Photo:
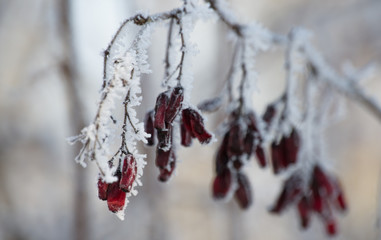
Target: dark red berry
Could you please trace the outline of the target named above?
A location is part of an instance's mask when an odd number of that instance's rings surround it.
[[[174,152],[172,151],[170,151],[170,161],[168,166],[163,168],[159,167],[160,173],[158,179],[159,181],[164,182],[168,181],[169,179],[172,175],[174,171],[176,164],[176,157]]]
[[[191,133],[187,130],[184,123],[183,122],[180,124],[181,136],[181,144],[186,147],[188,147],[192,145],[192,137]]]
[[[182,120],[186,129],[190,132],[192,133],[192,137],[194,137],[198,139],[200,143],[209,143],[212,138],[211,134],[207,132],[204,126],[203,119],[201,115],[196,111],[190,108],[189,108],[182,110]]]
[[[244,151],[249,159],[253,152],[253,151],[255,148],[255,137],[253,132],[248,132],[245,137],[244,142]]]
[[[298,211],[300,219],[300,222],[303,229],[307,228],[309,226],[310,218],[310,210],[307,198],[304,196],[299,200],[298,205]]]
[[[251,112],[247,114],[246,117],[247,122],[248,130],[249,131],[253,132],[258,133],[257,125],[256,120],[256,118],[254,112]]]
[[[247,177],[243,174],[239,173],[237,176],[237,181],[238,187],[235,193],[235,198],[239,205],[242,209],[247,209],[252,203],[252,195],[250,183]]]
[[[277,174],[285,167],[286,162],[283,145],[281,140],[280,144],[276,144],[275,142],[272,143],[271,148],[271,157],[273,169],[273,171],[276,175]]]
[[[181,109],[184,95],[184,91],[182,87],[175,87],[172,92],[169,100],[168,103],[165,114],[165,121],[168,123],[172,123],[175,118]]]
[[[331,196],[334,190],[334,187],[329,176],[326,175],[320,167],[321,166],[316,165],[314,168],[313,173],[313,180],[317,186],[316,187],[318,188],[319,192],[322,196]]]
[[[222,174],[217,175],[213,183],[213,197],[216,199],[220,199],[225,198],[231,188],[232,180],[232,175],[231,171],[227,168],[220,173]]]
[[[165,117],[168,101],[169,101],[168,96],[166,92],[162,92],[164,93],[159,94],[156,101],[154,119],[154,127],[157,129],[164,129],[166,128],[165,119],[167,117]]]
[[[217,153],[216,158],[216,171],[217,175],[218,175],[228,167],[229,158],[227,153],[227,149],[229,137],[229,132],[227,132],[224,137],[221,145]]]
[[[297,162],[297,157],[299,149],[300,139],[299,135],[295,129],[293,129],[289,137],[285,138],[285,145],[287,157],[287,165],[289,164],[293,164]]]
[[[232,124],[232,125],[230,128],[229,133],[228,152],[229,157],[234,156],[239,156],[243,154],[244,150],[244,141],[241,126],[238,121]]]
[[[268,124],[271,122],[274,117],[276,113],[276,111],[275,106],[271,104],[272,105],[268,105],[263,116],[263,120]]]
[[[157,136],[158,142],[157,147],[166,151],[170,148],[171,148],[172,144],[172,127],[170,124],[167,129],[157,129]]]
[[[291,204],[301,195],[302,191],[302,179],[297,175],[293,175],[288,179],[286,180],[283,186],[283,189],[276,202],[273,208],[271,208],[270,212],[275,213],[281,213],[285,208]]]
[[[261,167],[265,167],[267,164],[264,150],[263,149],[259,144],[256,148],[255,152],[256,156],[258,162]]]
[[[157,148],[156,153],[156,160],[155,162],[157,167],[162,168],[167,168],[169,163],[170,163],[172,151],[172,149],[169,149],[166,151],[160,148]]]

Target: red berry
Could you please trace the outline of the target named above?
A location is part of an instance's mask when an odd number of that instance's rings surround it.
[[[298,211],[300,219],[300,222],[303,229],[307,228],[309,226],[310,218],[310,210],[307,198],[304,196],[299,200],[298,205]]]
[[[107,191],[109,184],[104,182],[100,177],[99,177],[97,185],[98,187],[98,195],[99,199],[103,200],[107,200]]]
[[[333,179],[333,182],[335,190],[336,195],[334,199],[334,201],[336,205],[339,210],[344,211],[347,209],[347,205],[345,197],[340,183],[338,179]]]
[[[170,161],[169,166],[168,166],[164,168],[159,168],[160,172],[159,177],[158,176],[159,181],[165,182],[169,180],[169,179],[173,173],[176,165],[176,157],[174,152],[172,151],[170,151]]]
[[[166,128],[165,119],[166,110],[168,102],[168,100],[169,100],[166,92],[162,92],[164,93],[159,94],[156,101],[154,119],[154,127],[157,129],[164,129]]]
[[[123,164],[119,186],[123,191],[130,192],[131,189],[136,177],[137,173],[137,164],[135,159],[132,154],[128,154],[125,158],[123,162]]]
[[[243,154],[244,150],[244,141],[241,127],[239,123],[240,122],[234,122],[230,128],[229,133],[228,151],[228,155],[231,156],[239,156]]]
[[[333,194],[334,188],[334,187],[329,176],[327,176],[324,172],[320,167],[321,166],[316,165],[314,168],[313,173],[313,178],[317,188],[322,196],[330,196]]]
[[[184,91],[182,87],[175,87],[172,92],[169,100],[168,103],[165,114],[165,122],[170,123],[172,123],[175,118],[179,112],[182,106],[182,103],[184,95]]]
[[[221,145],[217,153],[216,158],[216,171],[217,175],[219,174],[228,167],[229,158],[227,152],[227,148],[229,136],[229,132],[227,132],[224,137]]]
[[[293,129],[289,137],[285,138],[285,146],[287,154],[287,165],[296,163],[299,149],[300,139],[299,135],[295,129]]]
[[[270,212],[275,213],[281,213],[285,208],[291,204],[301,195],[302,191],[302,179],[297,175],[293,175],[288,179],[286,180],[283,186],[283,189],[277,200],[276,204],[274,206],[270,211]]]
[[[211,134],[206,131],[204,125],[202,116],[196,111],[190,108],[189,108],[182,110],[182,120],[186,129],[190,132],[192,133],[192,137],[194,137],[198,139],[200,143],[209,143],[212,137]]]
[[[274,142],[272,143],[271,148],[271,159],[272,161],[273,171],[276,175],[277,174],[284,168],[285,168],[285,163],[286,163],[284,151],[283,146],[282,141],[278,144],[277,144]]]
[[[184,123],[183,122],[180,124],[181,130],[181,144],[186,147],[187,147],[191,146],[192,142],[192,137],[191,133],[187,130]]]
[[[107,201],[108,207],[111,212],[116,212],[122,210],[125,204],[126,194],[127,193],[120,189],[119,185],[119,181],[117,181],[115,182],[110,184],[108,188],[107,195]]]
[[[216,199],[221,199],[225,197],[231,188],[232,180],[232,174],[230,170],[229,169],[225,169],[220,173],[222,174],[217,175],[213,183],[213,197]]]
[[[167,167],[171,160],[172,149],[167,149],[169,150],[165,151],[159,148],[157,148],[156,153],[156,160],[155,162],[157,167],[162,168],[167,168]]]
[[[146,133],[150,134],[151,135],[148,139],[147,137],[147,145],[149,146],[153,146],[155,141],[154,142],[155,137],[154,120],[154,112],[153,110],[148,112],[147,111],[144,122],[145,126],[144,125]]]
[[[256,154],[257,160],[259,164],[261,167],[265,167],[267,164],[266,160],[265,153],[262,147],[258,145],[256,148],[255,152]]]
[[[326,224],[326,230],[327,234],[331,236],[336,235],[337,230],[336,225],[336,223],[333,219],[329,221]]]
[[[272,120],[274,117],[276,113],[276,111],[275,106],[271,104],[272,105],[268,105],[262,118],[263,118],[264,121],[269,124]]]
[[[252,195],[250,183],[247,177],[243,174],[239,173],[237,176],[237,179],[238,187],[235,193],[235,198],[239,205],[242,209],[247,209],[252,203]]]
[[[157,129],[157,135],[158,143],[157,147],[161,149],[168,150],[172,145],[172,127],[170,124],[167,129]]]
[[[254,132],[248,132],[245,137],[244,142],[244,151],[247,155],[249,159],[255,147],[255,142],[254,144],[255,137],[253,133]]]

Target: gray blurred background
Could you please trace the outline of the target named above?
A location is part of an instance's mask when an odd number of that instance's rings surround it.
[[[267,211],[280,190],[282,177],[274,177],[269,168],[261,170],[253,160],[245,170],[253,183],[254,205],[247,211],[241,211],[235,203],[214,202],[211,197],[214,153],[218,144],[202,147],[196,143],[191,149],[181,149],[176,175],[169,183],[163,184],[156,180],[158,172],[154,165],[152,149],[143,148],[148,154],[148,162],[138,196],[131,199],[123,222],[108,211],[106,203],[98,200],[96,188],[97,171],[93,163],[83,170],[73,159],[78,148],[67,145],[65,138],[74,135],[93,119],[102,79],[102,52],[121,22],[141,8],[152,13],[171,9],[180,5],[180,0],[77,0],[71,2],[71,7],[66,12],[65,0],[0,0],[0,239],[96,239],[160,239],[164,240],[211,239],[266,239],[270,240],[327,239],[320,219],[313,217],[311,229],[300,231],[295,209],[291,209],[281,216],[270,215]],[[311,1],[293,0],[266,1],[230,0],[233,10],[245,21],[256,20],[274,31],[285,34],[294,26],[302,26],[314,32],[314,42],[330,64],[340,69],[344,61],[349,60],[358,68],[370,62],[381,63],[381,0],[315,0]],[[349,204],[349,212],[338,216],[339,234],[335,239],[378,239],[377,217],[380,203],[381,123],[355,102],[347,101],[347,117],[327,130],[327,141],[335,172],[342,180]],[[231,48],[226,37],[226,28],[219,22],[198,22],[192,36],[201,51],[194,59],[195,85],[193,93],[194,104],[220,92],[231,56]],[[275,49],[259,56],[257,64],[260,92],[254,98],[256,110],[262,112],[267,103],[279,96],[284,86],[283,49]],[[153,73],[143,79],[144,102],[139,116],[153,107],[162,77],[166,30],[162,25],[154,32],[150,54]],[[363,86],[381,102],[380,69]],[[214,130],[223,117],[223,113],[208,116],[208,128]]]

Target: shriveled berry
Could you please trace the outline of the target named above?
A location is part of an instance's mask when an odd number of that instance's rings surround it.
[[[289,164],[293,164],[297,162],[297,157],[299,149],[300,142],[300,138],[299,135],[295,129],[293,129],[289,137],[285,138],[285,145],[287,157],[287,165]]]
[[[154,140],[155,138],[154,120],[154,119],[154,110],[147,112],[145,117],[144,124],[145,129],[146,133],[150,134],[151,135],[148,139],[147,137],[147,145],[149,146],[153,146],[155,142]]]
[[[239,158],[235,158],[233,161],[233,166],[236,170],[240,170],[242,168],[243,164],[243,163]]]
[[[268,125],[271,122],[274,117],[276,113],[276,110],[274,105],[273,104],[269,104],[271,105],[268,105],[262,118],[263,118],[263,119]]]
[[[187,130],[183,122],[180,124],[181,136],[181,145],[186,146],[184,147],[188,147],[191,146],[192,142],[192,137],[191,133]]]
[[[232,182],[232,175],[231,171],[227,168],[222,171],[221,174],[217,175],[213,183],[213,197],[216,199],[220,199],[225,198],[231,188]]]
[[[176,164],[176,157],[174,152],[172,150],[170,153],[170,161],[169,166],[168,166],[164,168],[159,168],[160,172],[158,179],[159,181],[164,182],[168,181],[169,179],[172,175],[174,171]]]
[[[128,154],[125,158],[123,162],[123,164],[119,186],[123,191],[130,192],[133,184],[135,180],[137,173],[137,164],[135,159],[133,155],[132,154]]]
[[[334,202],[339,211],[345,211],[347,208],[347,204],[342,187],[338,179],[334,178],[336,179],[333,179],[333,183],[335,190]]]
[[[164,149],[158,148],[157,147],[156,154],[156,160],[155,162],[157,167],[162,168],[166,168],[170,162],[171,159],[172,149],[168,149],[167,151],[162,150]]]
[[[322,197],[319,192],[318,186],[314,185],[316,186],[312,186],[312,197],[311,201],[313,210],[319,213],[322,213],[324,209],[323,206],[323,201]]]
[[[285,156],[283,146],[281,143],[277,144],[274,141],[271,146],[271,157],[273,169],[273,171],[276,175],[277,174],[285,167],[285,161],[286,163]]]
[[[172,126],[168,126],[168,128],[166,129],[157,129],[157,136],[158,142],[157,147],[166,151],[170,148],[171,148],[172,144]]]
[[[299,200],[298,205],[298,211],[300,219],[300,223],[303,229],[307,228],[309,226],[310,218],[310,210],[307,198],[304,196]]]
[[[179,87],[175,87],[172,92],[169,100],[168,103],[165,114],[165,121],[168,123],[172,123],[175,118],[181,109],[184,96],[184,91],[182,87],[178,86]]]
[[[265,153],[262,147],[258,145],[256,148],[255,152],[256,156],[258,162],[261,167],[265,167],[267,165],[266,156],[265,158]]]
[[[227,154],[227,148],[229,136],[229,132],[227,132],[224,137],[221,145],[217,153],[216,158],[216,171],[217,175],[223,172],[228,166],[229,158]]]
[[[98,195],[99,199],[103,200],[107,200],[107,191],[109,184],[104,182],[100,177],[99,177],[97,185],[98,189]]]
[[[242,209],[247,209],[252,203],[252,195],[250,183],[246,175],[239,173],[237,176],[237,181],[238,187],[235,193],[235,198],[239,205]]]
[[[255,142],[254,144],[255,137],[253,133],[254,132],[248,132],[245,137],[244,142],[244,151],[249,159],[252,154],[252,153],[255,148]]]
[[[236,122],[230,127],[229,134],[228,151],[228,155],[231,156],[239,156],[243,154],[244,150],[244,141],[242,133],[241,125],[237,122]]]
[[[154,119],[154,127],[157,129],[164,129],[166,128],[165,119],[167,117],[165,117],[167,106],[169,100],[168,96],[166,92],[162,92],[164,93],[159,94],[156,101]]]
[[[200,143],[209,143],[212,138],[211,134],[205,129],[202,116],[196,111],[195,110],[190,108],[187,108],[182,111],[182,120],[186,129],[190,132],[192,133],[192,137],[194,137],[198,139]]]
[[[284,209],[295,201],[302,192],[302,179],[297,175],[293,175],[288,179],[287,179],[283,186],[283,189],[276,202],[274,206],[270,210],[270,212],[275,213],[281,213]]]
[[[249,112],[246,116],[247,123],[248,129],[249,131],[258,133],[257,125],[256,120],[256,118],[254,112]]]
[[[314,167],[313,174],[313,178],[314,184],[316,184],[320,194],[324,196],[330,196],[333,194],[334,188],[334,187],[329,176],[327,176],[321,168],[321,167],[317,165]]]

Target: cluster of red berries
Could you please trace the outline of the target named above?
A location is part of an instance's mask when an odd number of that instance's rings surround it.
[[[327,234],[331,235],[335,235],[337,231],[336,222],[333,216],[331,206],[332,205],[341,212],[346,210],[347,206],[341,186],[337,178],[326,174],[319,165],[315,165],[308,183],[306,185],[303,178],[302,178],[300,173],[295,173],[285,181],[282,192],[280,194],[276,202],[270,211],[273,213],[280,214],[289,206],[295,204],[299,213],[300,223],[303,229],[307,228],[309,225],[311,214],[316,213],[322,220],[325,225]]]
[[[222,143],[217,153],[216,160],[216,176],[213,183],[213,197],[216,199],[221,199],[227,197],[230,192],[234,192],[235,198],[241,208],[246,209],[252,204],[252,196],[250,183],[246,175],[242,172],[242,168],[251,157],[254,152],[261,167],[265,167],[266,165],[265,153],[261,145],[261,137],[256,125],[256,120],[253,111],[242,116],[236,112],[231,113],[231,120],[228,129],[224,135]]]
[[[107,200],[108,207],[111,212],[117,212],[123,210],[124,206],[125,206],[126,194],[132,190],[133,184],[136,178],[137,172],[137,164],[135,159],[132,154],[128,154],[123,161],[122,170],[119,165],[118,169],[115,174],[115,178],[116,176],[118,180],[112,183],[108,183],[104,182],[100,177],[98,180],[98,195],[99,199],[106,201]]]
[[[244,112],[240,109],[230,113],[228,126],[216,156],[215,163],[215,169],[216,175],[213,182],[212,190],[214,199],[225,199],[233,196],[242,209],[247,209],[252,204],[253,200],[250,181],[243,171],[243,167],[254,154],[260,167],[266,167],[267,163],[266,156],[263,146],[263,139],[258,127],[256,115],[253,111]],[[145,124],[145,131],[151,135],[146,141],[149,146],[154,146],[157,138],[156,158],[155,163],[160,172],[158,179],[163,182],[168,180],[173,174],[176,164],[175,144],[173,144],[173,130],[176,123],[181,134],[181,146],[190,147],[193,139],[197,139],[202,144],[211,142],[212,136],[205,128],[203,118],[198,110],[183,106],[184,90],[181,86],[176,86],[170,90],[160,93],[156,101],[155,109],[146,113]],[[331,205],[335,206],[338,210],[343,211],[347,208],[343,192],[338,179],[326,174],[317,163],[310,174],[302,173],[305,169],[296,170],[285,182],[282,191],[270,212],[280,214],[289,206],[295,204],[298,211],[302,228],[308,228],[311,214],[315,213],[323,220],[328,234],[333,236],[336,232],[336,222],[332,214]],[[132,190],[137,173],[137,164],[134,156],[128,153],[116,172],[117,182],[107,184],[99,177],[98,184],[99,199],[106,200],[110,211],[117,212],[124,209],[126,194]],[[292,165],[297,163],[300,146],[300,136],[295,128],[291,127],[290,133],[278,136],[270,145],[271,164],[275,174],[282,172]],[[263,129],[268,131],[276,115],[277,111],[274,104],[270,104],[261,119],[268,125]],[[276,124],[281,124],[285,114],[284,108],[280,115],[280,121]],[[275,129],[282,129],[280,125]]]
[[[181,137],[181,144],[186,147],[190,146],[192,142],[192,138],[197,138],[202,143],[209,143],[213,136],[205,129],[204,125],[203,118],[197,110],[190,108],[183,109],[184,90],[180,85],[170,90],[159,94],[156,101],[155,110],[147,113],[145,120],[145,129],[151,136],[148,140],[148,145],[153,146],[155,143],[154,139],[156,135],[158,140],[156,152],[156,158],[155,165],[160,169],[159,180],[162,181],[166,181],[171,177],[176,165],[176,156],[173,143],[173,126],[175,118],[181,113],[180,125]]]

